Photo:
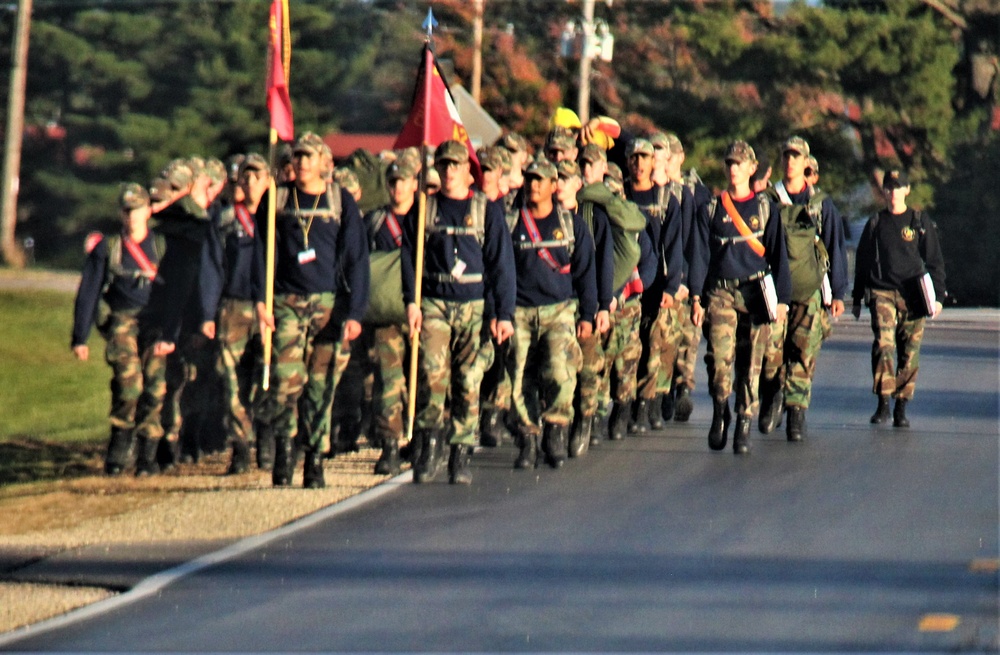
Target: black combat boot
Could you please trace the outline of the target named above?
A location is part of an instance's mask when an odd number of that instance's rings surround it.
[[[112,428],[104,469],[105,473],[110,476],[115,476],[120,475],[129,464],[131,459],[133,443],[133,434],[131,429],[119,428]]]
[[[779,425],[784,402],[783,393],[779,386],[776,390],[773,386],[779,382],[775,381],[766,385],[765,389],[762,390],[762,403],[759,416],[758,426],[761,433],[768,434],[774,430]]]
[[[670,395],[668,392],[667,394],[658,394],[651,400],[647,402],[647,417],[650,430],[658,430],[662,429],[664,425],[662,415],[662,409],[664,398]]]
[[[691,398],[690,391],[686,386],[681,385],[678,389],[674,404],[674,419],[679,422],[687,422],[693,411],[693,402]]]
[[[320,489],[325,487],[324,468],[323,469],[324,455],[317,445],[313,446],[312,445],[307,447],[304,458],[304,463],[303,488],[310,489]]]
[[[392,436],[385,436],[382,440],[382,449],[381,454],[374,467],[374,473],[377,475],[398,475],[400,471],[400,458],[398,437]]]
[[[414,439],[420,439],[419,452],[419,457],[413,468],[413,482],[418,483],[425,483],[432,482],[440,471],[440,438],[436,430],[426,429],[420,429]]]
[[[135,473],[136,477],[143,477],[153,475],[159,473],[159,467],[157,463],[157,450],[160,439],[151,439],[147,437],[140,436],[136,441],[137,460]]]
[[[708,444],[711,450],[721,450],[725,448],[728,440],[728,430],[731,419],[731,415],[728,400],[721,401],[717,400],[713,401],[713,417],[708,436]]]
[[[609,422],[609,438],[612,440],[622,440],[627,433],[627,426],[629,418],[629,403],[624,403],[614,402],[611,412]]]
[[[274,459],[272,473],[272,484],[276,487],[282,487],[287,486],[291,483],[294,464],[291,441],[287,436],[274,434]]]
[[[181,462],[181,439],[169,434],[159,439],[155,456],[158,467],[161,472],[166,472],[172,469]]]
[[[275,456],[275,451],[274,432],[270,425],[266,425],[262,423],[257,423],[255,427],[256,443],[256,461],[259,469],[269,471],[273,469]]]
[[[596,415],[593,418],[593,423],[590,434],[590,446],[592,447],[600,445],[601,440],[607,437],[609,429],[608,424],[609,415],[605,414],[604,416]]]
[[[806,409],[801,407],[789,406],[787,412],[786,438],[790,442],[800,442],[807,436],[806,425]]]
[[[484,410],[480,419],[480,444],[484,447],[492,448],[499,447],[503,441],[503,416],[501,411],[495,410]]]
[[[631,404],[631,413],[626,430],[630,434],[642,434],[646,433],[648,429],[647,424],[647,400],[642,398],[637,398]]]
[[[242,439],[234,439],[232,446],[232,456],[230,464],[226,474],[229,475],[235,475],[245,473],[250,469],[250,454],[249,447],[246,441]]]
[[[571,458],[576,458],[584,455],[588,452],[592,437],[592,430],[595,417],[576,413],[568,448],[568,456]]]
[[[552,469],[557,469],[562,467],[566,458],[568,426],[545,423],[542,445],[545,461]]]
[[[536,467],[536,463],[538,450],[538,439],[537,435],[532,434],[525,430],[518,430],[516,438],[518,442],[519,452],[514,464],[514,469],[532,469]]]
[[[666,422],[672,420],[675,414],[674,389],[661,396],[660,413],[662,421]]]
[[[871,416],[870,421],[871,424],[882,424],[888,421],[890,417],[890,401],[888,395],[879,395],[878,405],[875,413]]]
[[[911,426],[905,412],[908,400],[897,397],[895,403],[893,414],[893,426],[896,427],[907,428]]]
[[[472,448],[466,445],[456,444],[451,446],[450,455],[448,462],[449,483],[454,484],[471,485],[473,479],[469,465],[472,452]]]
[[[749,436],[751,424],[751,418],[743,415],[741,411],[736,419],[736,426],[734,431],[733,448],[735,454],[747,454],[750,450],[750,441]]]

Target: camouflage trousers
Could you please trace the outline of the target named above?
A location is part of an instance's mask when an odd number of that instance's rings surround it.
[[[375,440],[380,444],[392,439],[401,440],[405,433],[404,418],[407,402],[407,364],[408,339],[405,327],[397,325],[388,326],[366,326],[365,329],[371,336],[369,356],[373,364],[372,397],[372,408]]]
[[[810,405],[812,382],[822,342],[830,334],[830,321],[828,313],[822,305],[821,293],[818,289],[805,303],[791,302],[786,321],[777,321],[770,324],[770,334],[765,346],[760,383],[762,389],[778,390],[783,389],[785,405],[807,409]]]
[[[611,324],[605,349],[605,363],[602,379],[601,403],[603,412],[607,411],[612,401],[620,403],[628,403],[636,398],[637,388],[637,371],[642,348],[638,333],[639,324],[641,319],[641,303],[637,297],[625,301],[617,311],[611,314]]]
[[[770,334],[769,324],[761,322],[748,306],[753,298],[744,295],[745,286],[735,289],[716,288],[709,291],[704,326],[705,335],[709,343],[705,357],[711,396],[716,402],[727,402],[736,386],[736,411],[746,417],[753,417],[759,405],[758,387],[765,344]]]
[[[139,348],[139,328],[137,316],[133,313],[111,313],[107,326],[101,332],[106,339],[105,360],[112,369],[111,392],[110,424],[112,428],[131,429],[135,426],[137,405],[143,389],[142,363]]]
[[[588,337],[584,339],[577,338],[582,358],[581,366],[577,378],[577,382],[575,394],[575,409],[582,417],[593,417],[597,413],[601,398],[601,391],[605,361],[604,341],[611,332],[610,328],[604,336],[595,331]]]
[[[677,356],[678,346],[681,337],[677,314],[674,310],[661,307],[655,316],[642,316],[639,333],[642,344],[642,353],[638,365],[638,397],[648,400],[654,399],[657,395],[669,393],[672,387],[673,371]]]
[[[904,297],[897,291],[871,290],[870,308],[872,329],[874,336],[872,351],[873,392],[877,395],[888,395],[905,400],[913,399],[919,368],[919,354],[925,326],[925,318],[912,318]]]
[[[576,310],[575,300],[536,307],[517,307],[515,311],[515,332],[508,356],[512,358],[512,400],[519,428],[528,434],[540,434],[544,424],[569,426],[574,416],[573,403],[578,371],[582,363],[582,356],[575,334]]]
[[[330,417],[336,386],[349,361],[351,346],[341,341],[341,326],[332,319],[334,293],[299,295],[289,294],[276,296],[274,302],[275,329],[272,338],[271,390],[274,394],[269,416],[262,416],[262,420],[270,420],[277,437],[298,438],[298,443],[311,451],[324,450],[329,443]]]
[[[480,405],[480,388],[484,373],[493,363],[494,352],[488,329],[484,326],[483,315],[484,301],[455,302],[429,298],[424,298],[421,303],[423,321],[420,337],[416,429],[439,429],[446,425],[445,433],[450,443],[471,446],[476,444]]]
[[[493,410],[500,412],[504,412],[512,408],[512,377],[508,369],[511,360],[508,354],[509,341],[498,346],[494,345],[496,352],[493,364],[485,373],[481,387],[481,411]]]
[[[692,308],[690,299],[686,299],[677,303],[674,309],[676,317],[678,333],[677,351],[674,368],[674,386],[678,387],[683,386],[692,391],[695,389],[695,375],[699,345],[702,337],[702,330],[692,322],[691,313]]]
[[[252,403],[259,380],[259,363],[260,343],[257,320],[253,301],[223,298],[220,304],[216,332],[219,351],[216,366],[217,373],[222,380],[225,409],[224,423],[228,439],[247,442],[253,438],[252,415]]]
[[[136,410],[136,436],[154,440],[164,437],[173,443],[179,440],[183,422],[181,399],[186,385],[195,375],[195,368],[190,362],[192,348],[191,335],[184,336],[173,352],[165,356],[156,356],[153,352],[154,345],[160,338],[159,333],[152,332],[146,333],[140,330],[140,340],[143,386]]]

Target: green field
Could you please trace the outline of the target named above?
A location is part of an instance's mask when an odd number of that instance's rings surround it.
[[[4,333],[0,341],[0,484],[66,476],[82,470],[83,461],[102,449],[108,433],[107,415],[110,401],[110,370],[103,360],[103,342],[95,331],[90,340],[91,357],[87,362],[76,361],[69,347],[72,322],[73,294],[48,291],[0,291],[0,312]]]

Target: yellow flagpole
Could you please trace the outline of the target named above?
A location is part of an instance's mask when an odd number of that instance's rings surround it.
[[[269,182],[265,274],[265,307],[267,316],[273,316],[274,292],[275,241],[276,221],[276,192],[275,177],[272,171]],[[269,327],[265,326],[261,335],[263,348],[263,370],[262,389],[265,391],[269,390],[270,382],[270,367],[272,355],[272,332]],[[272,153],[275,151],[278,140],[276,129],[271,128],[270,133],[270,148]],[[272,164],[275,159],[272,154]]]

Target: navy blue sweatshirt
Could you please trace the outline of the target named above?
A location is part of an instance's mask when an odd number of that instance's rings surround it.
[[[254,214],[245,215],[251,231],[247,230],[236,215],[236,206],[226,206],[214,212],[212,217],[213,227],[202,253],[202,282],[201,287],[202,303],[207,321],[216,318],[220,298],[243,300],[253,300],[253,272],[256,223]],[[245,211],[245,205],[240,205]]]
[[[276,216],[274,291],[276,295],[305,295],[332,292],[349,294],[347,318],[358,321],[362,320],[368,304],[370,276],[369,255],[366,230],[359,210],[352,196],[341,188],[341,216],[339,221],[316,216],[310,223],[309,218],[295,215],[296,202],[302,212],[330,209],[325,192],[318,195],[305,193],[289,182],[287,204]],[[256,302],[264,302],[265,289],[268,194],[264,194],[257,211],[253,280],[253,297]]]
[[[598,311],[608,311],[614,295],[613,283],[614,269],[614,244],[610,224],[610,218],[602,205],[593,202],[593,230],[592,234],[595,251]]]
[[[702,296],[707,281],[716,279],[723,280],[742,280],[770,270],[773,278],[779,303],[788,304],[791,293],[791,282],[789,274],[785,241],[778,206],[769,199],[770,215],[762,235],[758,237],[765,249],[765,255],[761,257],[755,253],[747,242],[729,240],[741,236],[727,213],[720,198],[716,205],[714,214],[709,216],[709,204],[700,209],[693,236],[695,257],[691,265],[690,290],[691,296]],[[752,195],[744,200],[733,199],[735,208],[749,228],[756,232],[759,228],[759,205],[757,197]]]
[[[582,319],[592,323],[598,307],[596,267],[593,242],[588,229],[579,215],[571,214],[575,242],[572,253],[565,247],[551,247],[546,249],[559,267],[569,264],[570,272],[561,274],[540,256],[540,251],[530,247],[531,241],[522,212],[518,212],[518,219],[511,233],[517,274],[516,306],[521,307],[538,307],[562,302],[575,298],[579,301],[579,312]],[[533,217],[542,241],[560,240],[566,237],[562,229],[557,209],[553,209],[546,217]]]
[[[490,299],[493,307],[484,307],[484,317],[513,321],[516,291],[515,269],[512,245],[501,202],[490,201],[486,205],[483,245],[473,234],[449,234],[444,231],[427,231],[424,252],[424,274],[422,284],[422,296],[446,301],[465,302]],[[415,268],[418,209],[416,204],[403,227],[402,282],[404,301],[407,305],[415,301]],[[455,200],[438,193],[434,197],[437,205],[438,225],[442,228],[467,228],[473,226],[470,211],[472,195],[471,190],[468,198]],[[458,260],[465,264],[463,275],[482,275],[482,281],[464,283],[446,278],[454,271]]]
[[[636,191],[630,185],[626,190],[629,199],[636,203],[647,217],[647,232],[660,258],[657,274],[652,284],[647,287],[643,295],[644,312],[658,312],[663,293],[675,294],[682,283],[685,266],[682,230],[682,217],[680,204],[667,189],[655,184],[650,190]],[[662,188],[667,207],[658,208]],[[662,216],[658,215],[659,211],[663,212]]]
[[[406,215],[397,215],[392,212],[391,206],[386,206],[367,213],[364,217],[365,226],[371,252],[391,252],[402,247],[402,227],[408,219]],[[390,224],[390,215],[394,221],[399,230],[398,239]],[[372,227],[375,220],[381,220],[381,224],[372,235]]]
[[[86,259],[74,305],[74,319],[71,346],[86,344],[96,316],[110,261],[106,237],[95,246]],[[148,302],[152,286],[150,280],[138,274],[141,269],[124,244],[125,236],[119,236],[122,240],[121,253],[121,268],[124,274],[113,276],[108,288],[103,297],[112,312],[127,312],[139,310]],[[158,262],[153,231],[149,231],[146,238],[138,245],[154,267]]]

